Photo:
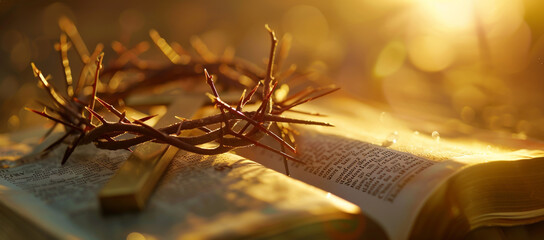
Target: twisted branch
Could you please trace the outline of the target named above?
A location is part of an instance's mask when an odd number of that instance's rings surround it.
[[[155,30],[150,31],[151,38],[173,65],[162,68],[152,68],[137,56],[148,48],[140,46],[135,50],[129,50],[117,42],[113,45],[120,55],[113,65],[102,72],[102,76],[106,76],[130,69],[135,69],[145,74],[144,79],[124,88],[116,89],[108,89],[99,93],[97,86],[104,56],[100,43],[90,57],[74,25],[63,20],[64,30],[75,46],[84,65],[75,89],[72,88],[71,71],[66,53],[70,45],[65,35],[61,35],[59,46],[67,85],[67,96],[64,96],[52,87],[38,68],[32,63],[34,74],[39,80],[53,102],[52,107],[44,104],[44,111],[29,110],[65,127],[66,133],[45,150],[50,151],[67,139],[71,142],[62,159],[62,165],[66,162],[71,154],[78,145],[93,143],[99,148],[108,149],[129,149],[135,145],[150,141],[168,144],[187,151],[208,155],[224,153],[235,148],[255,145],[274,152],[294,161],[299,160],[283,151],[283,148],[296,153],[296,147],[284,140],[286,134],[281,131],[281,137],[270,129],[272,122],[285,127],[289,124],[301,124],[331,126],[329,123],[289,118],[281,116],[282,112],[289,111],[294,107],[338,90],[331,87],[325,88],[307,89],[280,100],[273,97],[278,85],[275,75],[278,70],[275,65],[280,63],[287,54],[282,52],[279,60],[275,58],[278,41],[274,31],[265,25],[271,39],[270,52],[265,74],[250,64],[232,57],[232,52],[227,57],[219,58],[209,52],[203,42],[194,40],[193,45],[201,57],[193,57],[184,52],[179,45],[170,46]],[[154,128],[145,123],[151,116],[133,120],[108,102],[124,98],[137,89],[144,87],[153,86],[179,78],[192,79],[203,74],[211,92],[209,96],[219,113],[215,115],[193,120],[182,119],[178,122],[164,128]],[[239,88],[244,90],[235,108],[220,98],[220,90],[216,85],[216,80],[207,71],[218,73],[222,89]],[[118,119],[110,122],[95,109],[95,100]],[[282,145],[282,151],[259,142],[266,134]],[[87,75],[95,73],[90,96],[83,95],[82,90],[87,84]],[[200,135],[185,137],[179,136],[181,132],[199,128]],[[259,104],[257,111],[243,111],[244,107],[253,101]],[[207,143],[215,143],[215,148],[203,147]],[[253,86],[249,86],[245,79],[251,79]],[[287,75],[291,75],[294,70],[291,66]],[[54,115],[47,113],[45,109],[50,109]],[[98,122],[93,125],[93,118],[97,118]],[[252,89],[246,94],[247,86]],[[289,48],[282,44],[282,49]],[[90,63],[95,59],[94,66]]]

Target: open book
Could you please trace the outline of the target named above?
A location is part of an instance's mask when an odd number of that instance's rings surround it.
[[[111,215],[103,215],[99,206],[98,192],[130,154],[125,150],[112,151],[98,149],[91,145],[82,146],[76,149],[67,165],[61,166],[59,161],[65,149],[59,148],[40,161],[31,154],[24,159],[22,164],[12,161],[15,157],[30,151],[29,144],[13,143],[15,136],[2,135],[0,139],[0,156],[5,169],[0,169],[0,239],[240,239],[307,238],[355,238],[382,239],[386,236],[381,227],[364,215],[357,206],[334,195],[286,176],[245,158],[229,153],[212,156],[205,156],[179,151],[143,211]]]
[[[323,101],[303,106],[307,112],[317,112],[328,116],[327,120],[336,127],[300,127],[296,129],[300,134],[296,138],[299,156],[306,164],[289,162],[290,176],[337,195],[359,206],[365,214],[377,222],[391,239],[450,239],[461,238],[470,230],[483,226],[509,226],[533,223],[544,219],[544,150],[544,143],[504,138],[500,142],[509,146],[497,146],[473,139],[458,139],[454,140],[440,139],[439,132],[422,133],[410,129],[406,121],[399,120],[386,113],[348,98],[330,98]],[[241,155],[257,161],[270,168],[284,172],[283,158],[257,149],[244,149],[235,152]],[[476,133],[474,134],[496,142],[486,134]]]
[[[0,211],[3,235],[12,236],[99,239],[112,239],[144,237],[161,239],[188,238],[280,238],[325,237],[332,238],[403,239],[412,238],[423,239],[456,238],[479,226],[496,225],[506,226],[536,222],[544,219],[544,167],[543,151],[529,149],[543,149],[541,143],[518,141],[504,148],[477,141],[449,141],[429,134],[414,132],[404,123],[363,104],[347,99],[328,99],[307,106],[305,110],[323,112],[336,127],[297,127],[298,158],[307,164],[289,162],[292,179],[270,169],[284,172],[283,159],[276,154],[257,148],[246,148],[235,152],[240,155],[201,156],[179,152],[143,212],[109,216],[100,213],[96,196],[100,188],[129,154],[125,151],[107,151],[88,146],[77,149],[66,166],[61,167],[56,155],[62,154],[62,148],[45,159],[0,171]],[[15,145],[0,150],[2,156],[16,154]]]

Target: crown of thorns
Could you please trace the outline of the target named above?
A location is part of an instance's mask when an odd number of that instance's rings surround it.
[[[278,57],[276,56],[278,41],[274,31],[265,25],[272,41],[266,70],[264,71],[246,61],[234,57],[233,51],[229,50],[221,57],[212,54],[203,42],[195,38],[192,42],[197,55],[191,55],[176,43],[169,44],[154,30],[150,31],[151,39],[172,63],[166,66],[155,66],[138,57],[148,46],[144,41],[132,49],[128,49],[118,42],[111,45],[118,54],[112,65],[103,70],[103,44],[98,44],[91,55],[87,49],[73,23],[66,19],[61,19],[60,25],[63,32],[56,47],[61,57],[66,85],[65,92],[56,90],[38,68],[32,63],[33,72],[49,96],[51,103],[38,103],[44,107],[42,111],[27,109],[55,122],[46,135],[50,134],[58,124],[64,126],[64,135],[45,149],[43,153],[47,153],[64,142],[69,143],[62,160],[63,165],[77,146],[93,142],[98,148],[109,149],[127,149],[138,144],[150,141],[169,144],[181,149],[200,154],[210,155],[223,153],[239,147],[254,145],[270,150],[294,161],[300,161],[283,150],[295,151],[293,136],[288,124],[303,124],[332,126],[325,122],[297,119],[281,116],[286,111],[294,111],[294,107],[338,90],[334,87],[313,88],[308,87],[293,94],[277,94],[279,81],[295,77],[296,73],[294,65],[283,72],[276,71],[287,56],[290,41],[281,41]],[[125,97],[134,91],[180,79],[192,79],[200,77],[204,77],[211,91],[208,95],[215,106],[219,110],[218,114],[197,119],[178,118],[180,121],[164,128],[156,128],[144,123],[155,116],[148,116],[138,119],[132,118],[109,103]],[[101,75],[109,75],[128,70],[139,72],[142,78],[122,87],[97,91]],[[74,83],[67,53],[73,44],[84,65],[76,85]],[[231,88],[244,89],[237,103],[228,103],[222,100],[216,85],[226,89]],[[96,102],[116,116],[115,121],[109,121],[94,108]],[[281,144],[282,149],[276,149],[260,142],[266,134]],[[198,129],[200,133],[195,136],[180,136],[181,131]],[[249,103],[259,104],[256,111],[245,111],[244,106]],[[214,147],[208,148],[201,145],[215,142]],[[91,93],[83,94],[86,87],[92,89]],[[207,70],[216,74],[217,78],[211,76]]]

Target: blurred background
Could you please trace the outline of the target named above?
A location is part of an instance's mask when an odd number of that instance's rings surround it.
[[[149,41],[148,29],[155,28],[169,41],[177,41],[188,49],[191,36],[198,35],[213,52],[221,54],[228,45],[234,47],[238,56],[260,64],[267,55],[270,42],[263,26],[266,22],[281,35],[289,32],[293,40],[289,62],[321,74],[320,81],[335,83],[354,96],[364,101],[383,104],[392,112],[428,119],[438,116],[460,131],[469,134],[475,128],[489,129],[523,139],[529,137],[544,140],[544,13],[544,2],[537,0],[405,0],[281,1],[277,0],[257,1],[246,0],[230,1],[128,1],[124,2],[97,0],[92,1],[28,1],[0,0],[0,131],[5,132],[23,129],[34,124],[43,124],[44,120],[23,110],[40,92],[30,66],[32,60],[46,75],[51,74],[53,83],[62,86],[63,77],[59,54],[52,46],[59,41],[59,17],[66,16],[74,21],[90,50],[100,42],[105,44],[105,62],[115,54],[109,46],[114,39],[128,46],[134,46],[142,41]],[[75,53],[70,51],[72,71],[78,73],[81,67]],[[149,52],[160,53],[153,45]]]

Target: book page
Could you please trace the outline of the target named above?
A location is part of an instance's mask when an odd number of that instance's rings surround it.
[[[471,139],[461,139],[441,138],[439,131],[421,132],[411,129],[405,121],[398,119],[387,113],[352,99],[331,97],[326,99],[302,105],[297,110],[324,115],[324,117],[296,114],[289,115],[294,118],[331,122],[335,127],[311,126],[292,126],[298,154],[290,153],[306,164],[289,161],[291,176],[342,197],[360,206],[362,210],[381,224],[392,239],[406,239],[422,206],[433,192],[462,168],[472,165],[494,160],[520,159],[541,156],[542,152],[522,150],[513,151],[513,148],[494,146],[482,141]],[[240,154],[281,172],[286,172],[282,157],[264,150],[254,148],[236,151]],[[424,128],[433,130],[429,125]]]
[[[310,117],[306,115],[293,115],[292,117],[331,122],[335,127],[309,126],[293,126],[295,134],[297,154],[289,153],[306,164],[289,161],[290,176],[330,192],[356,204],[367,214],[377,220],[386,230],[391,239],[406,239],[420,209],[434,190],[466,164],[450,160],[454,157],[478,152],[478,148],[472,149],[460,148],[435,138],[411,130],[399,121],[370,107],[352,100],[338,100],[333,98],[318,103],[305,105],[302,110],[326,115],[328,117]],[[266,166],[281,172],[286,172],[282,157],[268,151],[257,148],[236,150],[236,152],[250,159],[254,159]],[[280,145],[273,143],[278,150]]]
[[[384,228],[391,239],[406,239],[419,210],[432,192],[437,187],[462,166],[452,161],[435,162],[412,154],[401,152],[360,141],[311,131],[306,129],[298,128],[300,135],[297,139],[298,147],[297,158],[306,164],[288,161],[290,176],[315,186],[357,204],[362,209],[364,213],[375,219]],[[285,172],[282,157],[268,151],[256,148],[238,150],[237,153],[247,157],[256,159],[264,165],[281,172]]]
[[[109,179],[130,153],[123,150],[116,151],[100,150],[90,144],[76,148],[66,165],[60,166],[60,159],[65,149],[58,149],[44,159],[16,167],[0,170],[0,202],[31,222],[50,232],[55,238],[114,239],[124,239],[131,234],[164,239],[176,239],[180,236],[200,238],[237,237],[266,232],[271,227],[278,232],[305,224],[321,221],[323,217],[330,218],[341,213],[360,217],[360,211],[358,207],[341,199],[329,197],[325,192],[265,168],[261,165],[232,154],[226,154],[215,156],[203,156],[180,151],[174,159],[150,200],[145,210],[141,212],[107,216],[102,215],[99,208],[97,194],[102,185]],[[324,232],[334,234],[330,229]]]

